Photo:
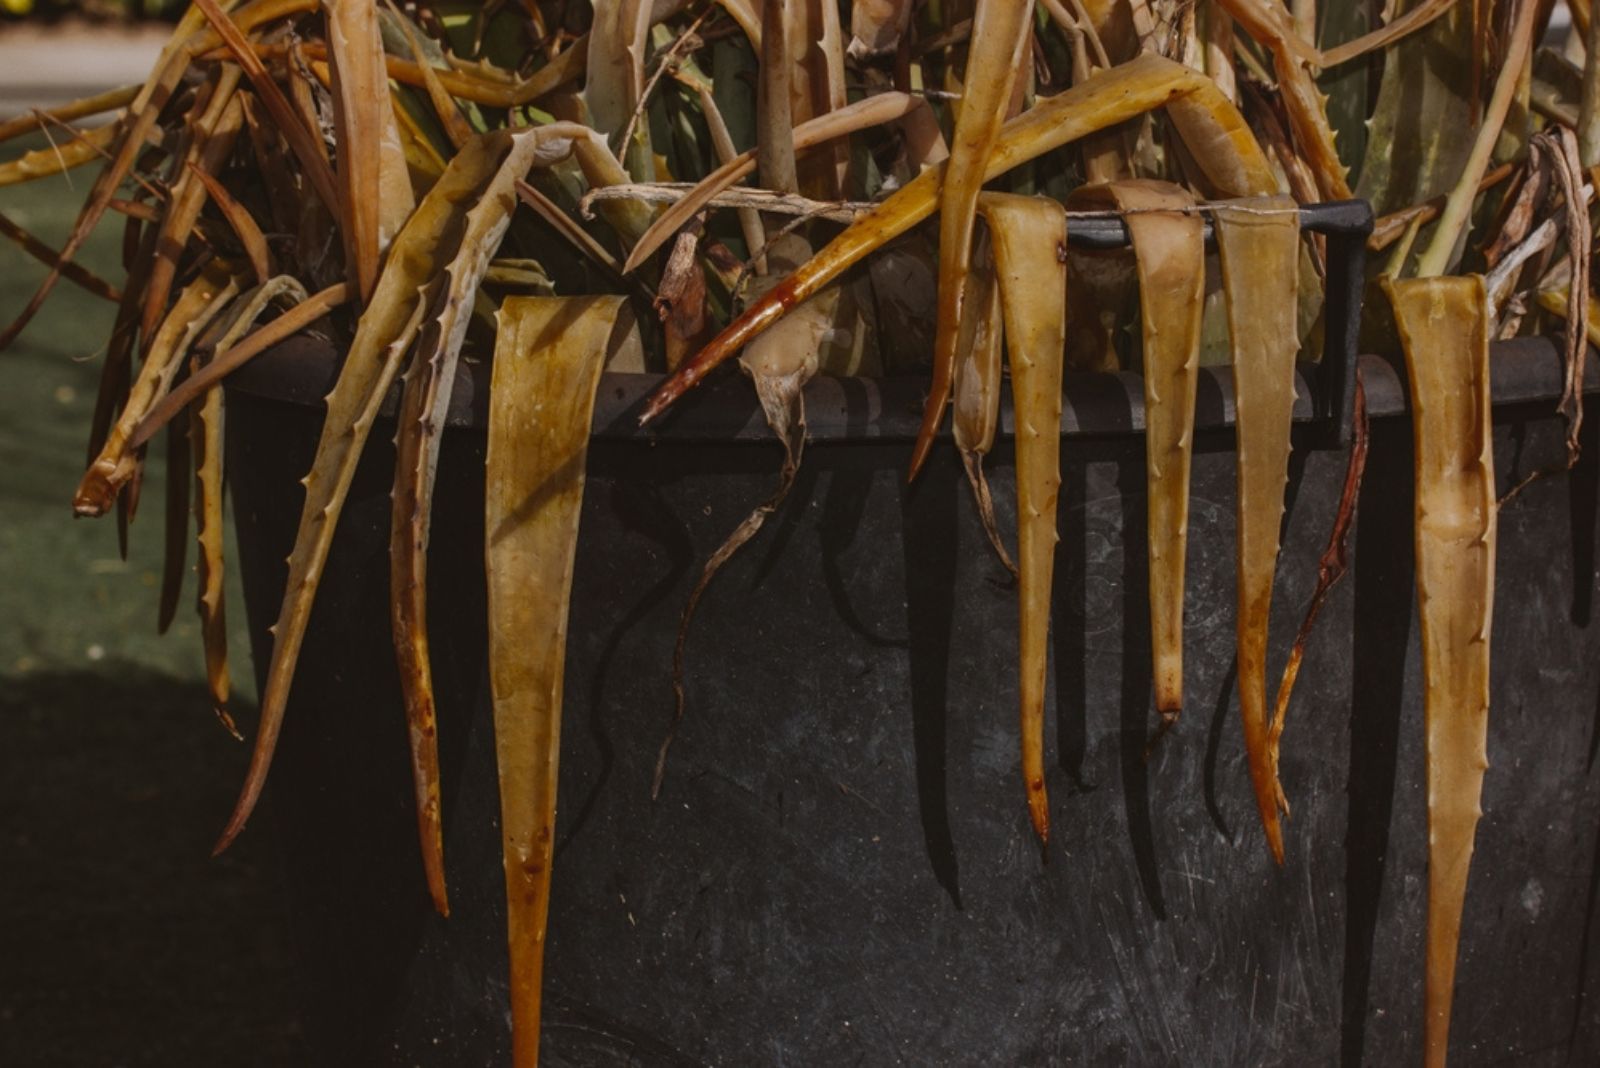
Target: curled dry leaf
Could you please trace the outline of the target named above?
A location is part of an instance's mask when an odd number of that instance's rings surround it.
[[[344,283],[338,283],[302,300],[276,319],[255,331],[235,345],[218,351],[208,362],[178,385],[141,420],[129,439],[130,447],[140,446],[198,396],[211,389],[225,377],[261,353],[305,329],[348,300],[348,289]]]
[[[1422,639],[1429,837],[1427,954],[1425,985],[1425,1064],[1438,1068],[1445,1065],[1460,927],[1485,771],[1489,694],[1489,661],[1497,524],[1491,431],[1487,297],[1481,276],[1383,280],[1405,354],[1413,408],[1417,595]]]
[[[133,430],[152,405],[166,393],[190,349],[202,332],[238,294],[238,279],[219,262],[214,262],[198,278],[183,289],[152,339],[148,352],[117,419],[99,453],[80,482],[72,504],[78,516],[103,516],[111,507],[123,487],[135,476],[138,447],[129,442]]]
[[[999,560],[1015,580],[1018,571],[998,531],[991,494],[983,468],[983,459],[991,449],[999,422],[1004,337],[1001,298],[995,275],[996,269],[987,232],[977,234],[968,280],[967,310],[960,324],[953,379],[952,422],[953,436],[975,498],[984,530]]]
[[[544,942],[553,851],[566,631],[585,474],[585,460],[596,389],[608,354],[617,346],[625,298],[611,296],[508,298],[501,309],[490,398],[485,522],[489,620],[489,660],[499,778],[510,953],[513,1065],[531,1068],[538,1062]]]
[[[347,267],[363,304],[370,296],[378,274],[380,258],[415,206],[403,147],[390,98],[376,3],[371,0],[324,0],[332,75],[335,130],[339,148],[337,172]]]
[[[948,402],[956,357],[957,334],[963,317],[976,205],[1012,94],[1012,87],[1031,28],[1032,3],[1013,0],[978,0],[974,16],[963,93],[939,198],[939,270],[937,316],[932,376],[921,428],[911,457],[909,477],[914,478],[927,458]]]

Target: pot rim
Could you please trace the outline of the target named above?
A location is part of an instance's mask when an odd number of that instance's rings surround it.
[[[736,374],[719,374],[685,396],[673,410],[649,428],[640,428],[636,419],[664,374],[604,372],[596,401],[592,437],[599,440],[684,443],[773,442],[752,389]],[[924,376],[904,375],[879,378],[816,377],[805,388],[808,440],[819,443],[912,442],[917,436],[927,389]],[[338,348],[328,339],[303,334],[272,348],[229,376],[228,391],[309,407],[321,406],[337,375]],[[1141,375],[1131,372],[1068,372],[1064,375],[1063,438],[1117,438],[1144,433],[1144,401]],[[1493,342],[1491,349],[1491,389],[1495,406],[1553,405],[1564,392],[1564,372],[1558,338],[1534,337]],[[490,364],[467,357],[460,362],[446,418],[447,426],[482,431],[487,425]],[[1364,354],[1358,360],[1370,418],[1403,416],[1408,406],[1405,374],[1386,358]],[[1201,367],[1196,406],[1196,431],[1202,434],[1231,430],[1235,416],[1233,378],[1230,367]],[[1316,380],[1316,364],[1297,365],[1294,421],[1307,425],[1316,421],[1311,383]],[[1600,358],[1591,347],[1585,364],[1584,393],[1600,392]],[[1009,391],[1002,391],[1000,436],[1011,437],[1013,424]],[[392,419],[399,407],[400,383],[394,383],[382,407],[380,416]]]

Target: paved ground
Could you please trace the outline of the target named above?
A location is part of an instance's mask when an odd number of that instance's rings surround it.
[[[267,827],[256,827],[221,861],[208,860],[208,845],[225,816],[248,754],[210,718],[189,586],[178,622],[164,639],[154,635],[155,591],[160,564],[161,480],[153,471],[126,563],[119,558],[112,522],[74,521],[68,504],[79,475],[110,306],[64,285],[22,340],[0,356],[0,745],[0,1037],[0,1065],[300,1065],[276,853]],[[0,189],[0,212],[55,242],[64,235],[92,176],[82,171],[71,182]],[[43,271],[10,248],[0,251],[0,318],[9,322]],[[109,226],[88,251],[85,260],[115,278],[116,238]],[[229,594],[238,675],[250,677],[237,588]]]
[[[12,24],[0,27],[0,120],[35,107],[51,107],[84,97],[107,88],[144,81],[171,28],[158,24],[97,24],[91,29],[69,22],[54,25]]]

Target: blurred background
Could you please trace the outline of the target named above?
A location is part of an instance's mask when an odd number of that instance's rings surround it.
[[[161,562],[163,481],[159,463],[152,461],[125,559],[119,553],[115,521],[74,521],[69,501],[78,480],[112,304],[63,284],[19,342],[0,357],[0,848],[0,1066],[303,1065],[277,855],[270,821],[260,819],[225,856],[212,860],[209,848],[230,807],[249,754],[215,722],[206,696],[191,573],[177,619],[166,636],[155,634],[156,593]],[[164,0],[0,1],[0,119],[143,79],[170,27],[152,18],[182,7]],[[87,167],[70,175],[2,190],[0,213],[57,246],[65,239],[94,174]],[[45,269],[9,245],[0,256],[0,318],[9,321],[26,301]],[[254,686],[239,592],[227,593],[241,721],[253,721]],[[104,278],[118,278],[118,227],[102,226],[80,259]],[[49,143],[37,138],[6,147],[5,158]]]

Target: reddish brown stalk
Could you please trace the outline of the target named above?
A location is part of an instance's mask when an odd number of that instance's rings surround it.
[[[25,252],[40,262],[61,271],[63,277],[96,296],[115,302],[121,302],[122,296],[121,291],[77,263],[69,261],[62,261],[55,250],[4,215],[0,215],[0,235],[13,241]]]
[[[1307,646],[1321,611],[1331,591],[1349,570],[1349,538],[1353,527],[1368,452],[1369,432],[1364,386],[1358,370],[1356,378],[1352,441],[1342,490],[1327,544],[1318,562],[1318,579],[1303,619],[1290,651],[1276,695],[1276,703],[1269,733],[1270,745],[1276,750],[1283,731],[1290,702]]]

